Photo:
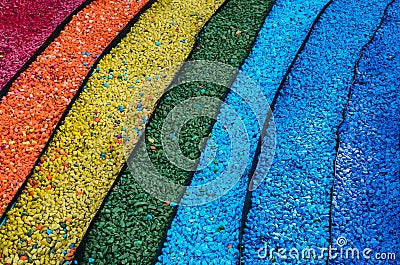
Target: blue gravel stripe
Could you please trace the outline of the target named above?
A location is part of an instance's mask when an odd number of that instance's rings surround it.
[[[234,93],[229,93],[225,102],[235,110],[245,124],[250,140],[251,148],[246,170],[239,182],[230,192],[223,197],[206,205],[193,207],[180,207],[168,233],[165,246],[159,259],[161,264],[236,264],[239,260],[238,242],[242,211],[248,180],[246,175],[250,170],[259,139],[259,129],[257,121],[249,105]],[[283,1],[277,1],[262,27],[252,52],[242,68],[245,74],[247,75],[259,85],[267,99],[271,102],[277,90],[282,79],[317,15],[328,1]],[[222,121],[229,120],[229,112],[227,108],[223,107],[212,132],[212,141],[208,141],[200,162],[200,167],[212,151],[213,145],[217,147],[219,165],[216,172],[214,166],[206,168],[194,175],[192,184],[195,185],[215,179],[223,170],[229,160],[230,150],[230,141],[226,130],[222,129]],[[240,75],[234,86],[249,97],[255,94],[243,85]],[[235,131],[232,127],[227,129]]]
[[[260,264],[271,264],[276,261],[280,264],[321,264],[326,262],[326,254],[317,259],[308,259],[292,260],[288,251],[295,246],[300,252],[306,248],[327,247],[329,238],[329,219],[331,190],[334,175],[333,168],[336,151],[336,131],[342,119],[342,112],[346,103],[353,76],[353,68],[362,47],[371,38],[379,23],[389,1],[365,1],[339,0],[333,2],[322,16],[311,35],[307,44],[299,56],[277,100],[274,113],[274,117],[277,128],[277,147],[275,159],[265,181],[253,192],[252,207],[249,213],[243,240],[244,250],[244,263],[253,265]],[[287,248],[286,259],[281,259],[275,254],[270,259],[270,249]],[[264,252],[257,253],[259,249],[267,249],[266,257],[259,258],[258,253],[263,256]]]
[[[365,49],[359,61],[351,96],[346,112],[344,121],[339,130],[340,144],[336,162],[336,173],[334,186],[332,220],[332,231],[333,247],[341,248],[347,252],[349,248],[358,248],[360,260],[344,255],[330,261],[331,264],[384,264],[400,264],[400,200],[400,148],[399,144],[400,134],[400,80],[397,76],[400,72],[400,1],[396,1],[390,6],[382,26],[373,40]],[[394,253],[397,257],[392,256],[388,253]],[[344,241],[348,241],[346,245],[342,246]],[[368,247],[371,251],[364,252]]]

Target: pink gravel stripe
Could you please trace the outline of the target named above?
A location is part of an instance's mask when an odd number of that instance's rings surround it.
[[[39,47],[43,45],[46,40],[61,22],[81,4],[86,0],[0,0],[0,91],[4,86],[29,59]]]

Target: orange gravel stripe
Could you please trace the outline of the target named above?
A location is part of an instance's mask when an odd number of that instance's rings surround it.
[[[0,215],[2,214],[30,172],[50,137],[56,125],[99,55],[124,27],[140,10],[146,4],[148,0],[116,0],[112,1],[96,0],[86,7],[75,16],[60,34],[32,64],[18,78],[12,85],[9,91],[0,103]]]

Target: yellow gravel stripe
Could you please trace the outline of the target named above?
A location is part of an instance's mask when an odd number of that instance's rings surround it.
[[[101,60],[97,68],[89,79],[87,86],[73,106],[42,158],[34,173],[13,209],[8,212],[6,222],[0,228],[0,264],[69,264],[92,219],[121,169],[125,160],[122,144],[126,138],[124,126],[125,111],[132,97],[138,101],[133,105],[137,107],[138,118],[133,122],[138,129],[138,136],[158,99],[166,87],[151,85],[150,75],[175,64],[184,61],[190,52],[195,40],[195,35],[201,30],[205,23],[224,1],[220,0],[160,0],[144,13],[125,38],[107,55]],[[147,89],[139,86],[146,82],[150,84]],[[129,139],[133,142],[137,139]]]

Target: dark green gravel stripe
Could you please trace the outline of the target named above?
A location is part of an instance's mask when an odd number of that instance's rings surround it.
[[[163,240],[171,219],[174,215],[174,208],[152,197],[139,186],[129,171],[125,170],[107,199],[101,211],[88,236],[88,240],[84,248],[83,257],[78,257],[83,264],[151,264],[156,256],[158,247]],[[197,39],[197,45],[188,60],[205,60],[222,62],[237,67],[241,66],[251,50],[260,28],[273,4],[273,0],[230,0],[221,10],[212,17]],[[193,172],[180,169],[169,162],[162,149],[160,132],[163,121],[169,112],[180,102],[193,96],[210,96],[223,99],[227,91],[226,87],[213,84],[211,88],[209,83],[195,82],[178,86],[166,93],[161,100],[148,124],[146,131],[146,145],[153,164],[165,178],[171,179],[177,183],[184,184],[188,182]],[[199,142],[211,132],[213,120],[208,118],[197,118],[189,121],[181,130],[179,140],[182,153],[192,159],[198,158],[200,154]],[[155,151],[150,149],[151,145],[156,147]],[[149,138],[154,139],[153,143],[149,143]],[[234,79],[234,73],[230,77]],[[202,87],[206,88],[202,92]]]

